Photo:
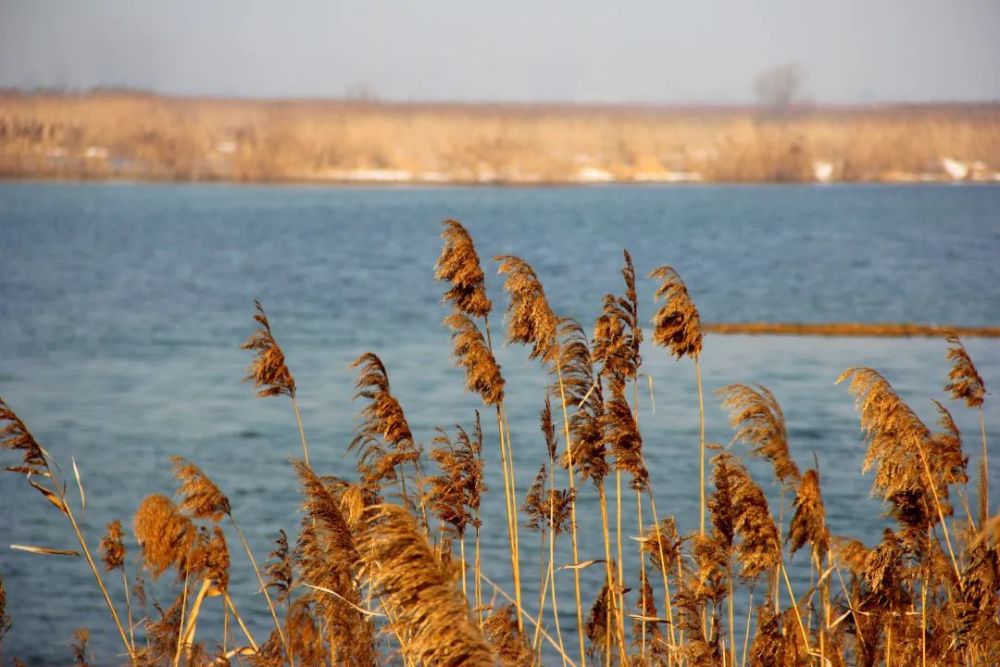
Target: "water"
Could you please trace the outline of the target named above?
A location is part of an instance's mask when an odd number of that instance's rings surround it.
[[[910,321],[971,325],[998,324],[1000,297],[1000,187],[921,186],[417,189],[0,183],[0,392],[67,471],[75,458],[88,493],[84,527],[93,548],[111,518],[129,519],[146,493],[173,493],[168,457],[177,453],[198,463],[227,492],[259,558],[268,552],[279,527],[293,533],[299,520],[297,486],[285,461],[302,450],[288,401],[256,399],[240,380],[251,357],[238,346],[252,330],[252,298],[262,299],[297,382],[314,465],[321,473],[351,476],[354,461],[344,453],[356,419],[350,361],[368,349],[380,354],[419,442],[430,443],[436,426],[469,425],[478,400],[463,391],[463,371],[453,367],[433,265],[440,249],[439,220],[456,216],[472,231],[482,258],[513,252],[533,263],[557,312],[592,323],[604,292],[620,290],[621,249],[628,247],[641,274],[667,262],[679,269],[706,321]],[[804,469],[819,459],[831,530],[874,542],[887,524],[860,469],[864,448],[849,395],[832,380],[849,365],[869,365],[881,370],[929,423],[948,368],[943,341],[708,336],[703,355],[709,440],[726,444],[732,436],[712,391],[730,382],[760,382],[772,389],[785,409],[793,455]],[[3,550],[0,563],[14,625],[2,652],[34,664],[66,664],[73,628],[90,626],[95,665],[120,663],[118,638],[86,566],[79,560]],[[655,413],[644,388],[640,421],[660,514],[675,514],[683,530],[697,527],[697,403],[693,366],[647,347],[644,369],[655,378]],[[525,492],[545,454],[536,424],[546,378],[519,345],[497,351],[505,375],[520,494]],[[16,475],[0,475],[0,542],[73,548],[68,522]],[[495,434],[486,418],[488,471],[483,550],[485,572],[510,588]],[[232,538],[234,599],[259,641],[267,637],[270,618]],[[602,557],[594,494],[588,484],[581,500],[581,559]],[[971,339],[966,343],[989,388],[1000,385],[1000,341]],[[534,609],[538,586],[537,537],[522,530],[524,598]],[[966,449],[978,460],[977,414],[949,402],[966,436]],[[211,641],[220,636],[218,602],[208,600],[199,627]],[[560,575],[564,632],[572,634],[571,575]],[[644,320],[652,314],[654,282],[642,278],[639,289]],[[591,601],[603,577],[599,567],[584,571],[585,597]],[[778,504],[767,466],[751,462],[751,471]],[[507,302],[487,260],[489,286],[498,308]],[[1000,415],[987,399],[987,425],[997,439]],[[625,535],[634,535],[633,501],[626,498]],[[168,602],[169,576],[152,587]],[[1000,455],[992,456],[993,477],[1000,477]]]

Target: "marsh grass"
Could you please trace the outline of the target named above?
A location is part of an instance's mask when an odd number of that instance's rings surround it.
[[[967,458],[955,419],[941,402],[938,425],[927,426],[884,376],[870,368],[849,368],[841,377],[855,398],[867,451],[860,468],[872,474],[872,492],[884,502],[888,519],[880,542],[871,546],[829,532],[817,451],[810,469],[794,459],[783,412],[774,394],[764,386],[728,385],[717,391],[735,432],[728,448],[705,442],[699,363],[703,330],[689,289],[669,265],[653,271],[659,308],[652,317],[652,340],[677,358],[690,357],[699,382],[699,439],[686,454],[698,461],[699,526],[692,534],[679,534],[674,516],[660,516],[639,419],[642,326],[635,266],[625,252],[623,295],[606,295],[590,338],[580,323],[556,315],[533,268],[520,257],[497,257],[510,301],[506,316],[507,340],[525,345],[550,377],[540,410],[538,446],[518,449],[538,475],[521,498],[504,400],[509,390],[494,356],[484,275],[467,229],[449,219],[436,272],[453,310],[443,323],[453,336],[455,360],[465,371],[466,387],[496,412],[496,435],[481,425],[479,411],[439,430],[426,456],[389,384],[389,372],[377,354],[365,352],[354,363],[361,410],[353,443],[357,472],[346,478],[322,475],[326,461],[309,461],[300,412],[295,408],[304,457],[289,464],[303,496],[297,532],[279,532],[263,568],[235,518],[230,498],[195,463],[174,458],[174,497],[154,492],[139,503],[130,523],[140,552],[128,554],[121,520],[109,523],[98,547],[105,574],[98,569],[74,510],[87,496],[74,464],[79,500],[72,497],[56,463],[10,406],[0,398],[0,447],[20,457],[8,466],[69,521],[80,551],[36,545],[11,545],[40,557],[80,557],[87,562],[122,643],[120,661],[138,665],[459,665],[608,664],[629,665],[991,665],[1000,663],[1000,516],[989,517],[987,439],[982,427],[975,514],[969,505]],[[297,388],[260,303],[255,304],[256,330],[243,346],[255,354],[247,376],[260,395],[295,397]],[[500,502],[482,480],[500,458],[510,575],[498,585],[483,572],[479,547],[484,503]],[[274,628],[251,628],[229,595],[231,567],[227,528],[239,538]],[[946,393],[981,415],[988,393],[959,336],[948,334]],[[520,527],[538,533],[538,600],[522,599]],[[776,512],[746,464],[748,456],[768,460],[782,500]],[[810,585],[793,588],[787,566],[800,549],[808,553]],[[637,536],[622,526],[623,477],[636,496]],[[208,608],[224,617],[222,636],[199,634],[199,619]],[[91,660],[86,629],[77,632],[70,651],[77,666]],[[599,553],[581,553],[578,533],[585,527],[602,535]],[[15,620],[0,579],[0,641]],[[558,591],[571,574],[575,607],[560,618]],[[558,537],[570,533],[572,562],[557,563]],[[122,600],[113,600],[104,576],[122,577]],[[158,580],[166,598],[147,600],[146,580]],[[735,616],[735,597],[749,600],[746,618]],[[584,602],[581,579],[598,595]],[[566,470],[566,488],[555,475],[559,466]],[[624,546],[635,541],[636,559]]]

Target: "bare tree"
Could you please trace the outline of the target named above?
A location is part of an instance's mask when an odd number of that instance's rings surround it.
[[[780,113],[788,111],[797,101],[803,83],[806,77],[806,71],[802,66],[796,63],[789,63],[771,68],[756,75],[754,79],[754,89],[760,105],[770,111]]]

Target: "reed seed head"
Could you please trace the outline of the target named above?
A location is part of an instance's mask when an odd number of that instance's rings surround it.
[[[709,504],[713,524],[730,544],[734,536],[739,536],[741,540],[737,552],[737,556],[742,568],[741,575],[747,579],[756,579],[761,573],[773,569],[781,560],[781,547],[777,528],[770,513],[766,497],[740,462],[728,452],[722,452],[713,459],[713,477],[717,490]]]
[[[453,526],[461,538],[468,524],[480,526],[479,509],[482,493],[486,490],[483,482],[482,436],[478,410],[472,438],[461,426],[457,425],[457,447],[444,431],[439,429],[434,441],[437,447],[431,451],[430,457],[437,462],[444,474],[429,479],[431,505],[441,520]]]
[[[686,286],[677,272],[671,266],[662,266],[649,274],[651,278],[660,279],[661,283],[655,294],[655,300],[663,299],[663,306],[655,314],[652,320],[654,329],[653,342],[670,350],[674,357],[678,359],[685,355],[697,358],[700,354],[702,347],[702,333],[699,313],[689,294]]]
[[[179,571],[183,573],[192,554],[197,532],[190,519],[183,515],[170,499],[162,495],[155,494],[149,496],[142,501],[135,515],[134,528],[137,541],[141,549],[145,566],[150,572],[154,579],[173,566],[177,566]]]
[[[0,423],[3,427],[0,431],[0,449],[6,449],[22,452],[22,466],[13,466],[5,469],[27,475],[47,475],[48,466],[43,450],[25,424],[0,396]]]
[[[780,483],[792,489],[799,483],[800,472],[789,452],[786,427],[782,409],[773,394],[764,386],[757,384],[755,388],[740,384],[731,384],[720,389],[716,392],[722,399],[722,407],[730,411],[730,426],[737,430],[733,438],[749,445],[754,454],[770,460]]]
[[[504,397],[504,380],[499,366],[483,335],[473,321],[466,314],[456,311],[443,320],[453,331],[452,337],[454,349],[454,356],[457,362],[466,369],[466,386],[468,390],[479,394],[486,405],[496,405],[502,402]]]
[[[372,593],[382,598],[386,607],[393,610],[400,636],[406,637],[400,649],[404,658],[417,664],[494,665],[494,654],[476,624],[470,619],[465,600],[444,571],[416,520],[401,506],[384,504],[370,509],[369,520],[359,539],[358,548]]]
[[[6,592],[2,576],[0,576],[0,644],[1,644],[6,633],[10,630],[12,623],[10,616],[6,612]]]
[[[86,657],[88,646],[90,639],[90,633],[88,629],[84,627],[80,627],[73,631],[73,642],[70,643],[74,658],[74,667],[88,667],[88,663]]]
[[[872,368],[850,368],[838,378],[837,383],[849,379],[849,390],[855,397],[862,428],[868,440],[868,448],[863,467],[863,473],[877,466],[872,490],[897,507],[893,515],[904,516],[907,509],[920,511],[929,525],[938,521],[936,512],[931,510],[935,491],[944,516],[950,515],[953,511],[948,501],[948,485],[953,475],[935,474],[935,469],[942,462],[931,460],[929,453],[937,447],[930,431],[913,411],[898,395],[886,379]],[[923,465],[923,458],[931,471],[930,480]],[[930,526],[915,526],[913,521],[908,521],[912,528],[925,528]],[[928,483],[934,483],[936,487],[932,493]],[[950,456],[945,464],[953,463]]]
[[[503,667],[531,667],[535,664],[534,653],[528,643],[527,639],[518,630],[514,605],[508,604],[490,614],[483,623],[483,631],[486,639],[493,648],[500,662]]]
[[[514,256],[498,256],[493,259],[499,263],[498,273],[506,276],[504,288],[508,293],[510,300],[506,314],[508,339],[512,342],[533,346],[529,358],[538,358],[546,362],[554,360],[558,354],[557,335],[559,320],[551,309],[543,288],[531,266],[521,258]]]
[[[179,508],[189,513],[195,518],[217,522],[231,513],[231,507],[228,499],[208,476],[196,465],[179,456],[175,456],[171,458],[175,476],[181,483],[177,493],[180,499]]]
[[[287,600],[293,583],[294,575],[292,555],[285,530],[281,529],[275,541],[275,548],[269,555],[269,561],[265,567],[265,573],[267,577],[267,588],[274,590],[276,602],[280,603]]]
[[[802,476],[794,502],[795,512],[790,525],[788,539],[791,543],[791,550],[793,554],[807,543],[813,546],[813,552],[820,557],[829,550],[830,536],[827,528],[825,509],[820,489],[819,471],[810,469]]]
[[[244,380],[254,384],[260,397],[279,395],[295,396],[295,381],[286,364],[284,354],[272,334],[269,322],[260,302],[255,300],[256,311],[254,318],[258,324],[258,329],[252,333],[242,345],[242,349],[255,351],[255,359],[248,368]]]
[[[444,294],[444,299],[453,303],[457,311],[472,317],[485,317],[491,312],[492,304],[486,294],[484,274],[481,268],[479,256],[475,249],[471,236],[463,225],[451,218],[442,222],[442,237],[444,244],[435,269],[435,279],[450,282],[451,288]]]
[[[107,524],[105,534],[102,538],[99,545],[101,556],[107,571],[123,568],[126,555],[126,550],[123,539],[121,522],[117,519]]]
[[[569,416],[569,427],[571,434],[571,447],[564,455],[563,464],[568,467],[571,455],[574,469],[584,479],[590,478],[597,487],[609,472],[605,442],[603,388],[599,376],[595,375],[588,340],[579,323],[567,318],[560,323],[559,365],[562,376],[562,388],[557,384],[551,388],[551,393],[559,398],[564,392]]]
[[[948,376],[948,381],[944,388],[955,400],[964,400],[969,408],[981,407],[984,401],[986,390],[983,380],[965,347],[956,333],[952,332],[945,337],[950,346],[947,353],[947,359],[953,363]]]

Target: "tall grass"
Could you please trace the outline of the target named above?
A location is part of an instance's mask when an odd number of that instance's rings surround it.
[[[970,166],[969,178],[992,180],[1000,168],[1000,108],[996,104],[906,105],[847,108],[803,108],[776,118],[749,107],[656,108],[622,106],[403,104],[308,100],[249,100],[201,99],[107,92],[76,95],[0,93],[0,177],[128,178],[155,180],[217,180],[262,182],[405,178],[428,182],[571,182],[589,178],[637,181],[699,176],[705,182],[765,182],[814,181],[814,162],[827,162],[834,180],[851,182],[886,181],[919,178],[949,178],[942,166],[942,157],[958,160]]]
[[[508,341],[525,344],[550,375],[550,385],[542,397],[537,451],[522,443],[520,463],[539,471],[529,489],[519,491],[505,401],[506,384],[494,354],[485,276],[471,237],[458,221],[448,220],[436,274],[454,311],[444,320],[469,389],[496,413],[495,436],[475,412],[466,423],[439,429],[428,456],[416,440],[379,356],[367,351],[354,362],[361,405],[357,436],[348,449],[356,455],[356,474],[343,478],[322,475],[329,462],[310,460],[300,419],[303,459],[292,460],[289,480],[301,486],[302,516],[293,544],[282,530],[263,568],[236,521],[229,497],[195,463],[174,458],[175,495],[154,493],[143,500],[130,521],[140,553],[128,555],[121,521],[110,522],[98,548],[104,571],[98,569],[74,511],[87,498],[80,479],[75,499],[53,459],[9,405],[0,400],[0,446],[22,457],[8,466],[67,518],[81,550],[14,545],[39,557],[74,556],[86,561],[121,642],[120,661],[136,665],[532,664],[775,665],[991,665],[1000,661],[1000,516],[989,518],[987,444],[983,428],[973,512],[961,435],[946,405],[938,403],[939,425],[927,426],[884,376],[870,368],[849,368],[840,378],[855,397],[867,450],[862,466],[891,517],[880,542],[872,545],[829,533],[818,459],[805,471],[793,457],[783,411],[773,393],[763,386],[729,385],[717,391],[735,432],[729,448],[705,442],[703,408],[699,438],[687,454],[698,463],[699,529],[680,536],[674,516],[659,517],[639,423],[642,328],[635,266],[625,252],[622,296],[607,295],[590,339],[578,322],[558,317],[531,265],[518,256],[497,257],[510,301],[505,321]],[[653,272],[661,305],[652,318],[652,340],[676,357],[701,358],[703,333],[692,296],[676,271],[665,265]],[[253,314],[258,327],[244,346],[255,354],[248,376],[261,396],[295,396],[296,385],[260,303]],[[231,564],[227,533],[239,538],[273,628],[252,627],[229,595]],[[987,395],[982,378],[958,336],[949,334],[947,394],[981,413]],[[510,576],[497,584],[483,572],[479,533],[484,528],[506,533]],[[538,533],[538,598],[521,595],[522,527]],[[744,463],[751,455],[769,460],[783,499],[775,509]],[[485,488],[486,469],[497,465],[503,482],[503,530],[484,521],[483,503],[499,502],[500,494]],[[811,583],[796,590],[788,573],[789,558],[800,550],[808,551]],[[622,526],[623,476],[635,494],[637,534]],[[170,574],[170,599],[147,605],[145,583]],[[197,623],[207,608],[224,617],[222,636],[206,636]],[[87,664],[89,633],[80,630],[71,648],[77,664]],[[579,536],[585,530],[601,534],[600,552],[582,553]],[[570,534],[572,562],[557,563],[557,539]],[[0,580],[0,641],[9,625],[4,589]],[[105,576],[122,577],[122,600],[113,600]],[[600,593],[592,603],[582,599],[582,580]],[[735,614],[737,595],[749,601],[745,619]],[[637,544],[637,558],[626,557],[631,536]],[[565,489],[555,473],[565,468]],[[642,515],[646,499],[653,523]]]

